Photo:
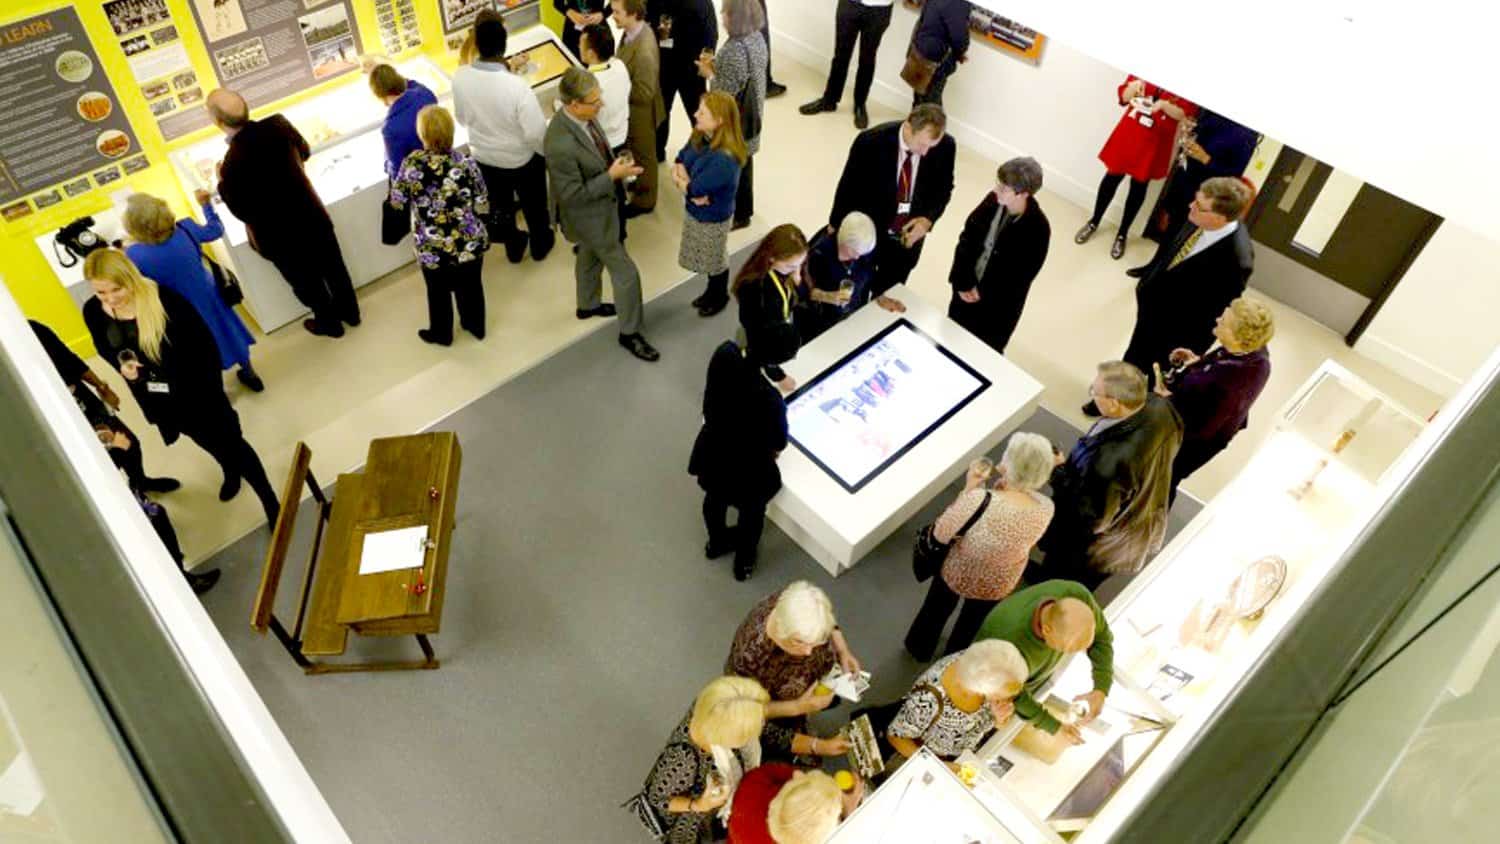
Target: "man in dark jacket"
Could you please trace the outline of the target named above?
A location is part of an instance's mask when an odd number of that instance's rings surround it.
[[[928,104],[916,107],[906,120],[879,125],[859,134],[853,143],[836,191],[827,226],[834,232],[851,211],[863,211],[875,224],[880,237],[875,253],[876,275],[869,294],[884,308],[899,311],[905,308],[884,295],[891,288],[906,281],[919,260],[925,237],[944,212],[953,193],[956,144],[946,133],[946,118],[940,107]]]
[[[1047,554],[1037,578],[1074,580],[1095,591],[1112,574],[1136,574],[1160,548],[1165,538],[1172,467],[1183,437],[1183,421],[1167,399],[1148,393],[1144,374],[1129,363],[1114,361],[1101,364],[1090,390],[1103,416],[1077,443],[1054,471],[1051,482],[1056,514],[1038,545]]]
[[[302,324],[313,335],[342,337],[345,323],[354,327],[361,321],[358,303],[330,217],[303,169],[311,153],[309,144],[290,122],[278,114],[259,120],[250,120],[247,102],[234,90],[217,89],[205,101],[215,125],[228,136],[228,149],[219,168],[218,194],[230,211],[246,225],[251,246],[279,270],[297,297],[314,315]]]
[[[986,195],[967,221],[956,249],[949,280],[954,290],[947,315],[1003,355],[1022,314],[1030,286],[1044,264],[1050,241],[1050,224],[1034,196],[1042,184],[1042,168],[1033,158],[1014,158],[999,166],[996,189]]]
[[[1137,318],[1124,358],[1152,379],[1154,366],[1166,367],[1175,348],[1206,349],[1214,342],[1214,325],[1226,307],[1243,293],[1253,269],[1253,249],[1248,229],[1238,221],[1250,201],[1250,189],[1238,178],[1222,177],[1204,181],[1188,211],[1188,223],[1177,236],[1161,245],[1136,286]],[[1087,415],[1099,415],[1092,401],[1082,408]]]
[[[1260,141],[1261,134],[1207,109],[1200,108],[1191,131],[1184,140],[1182,152],[1184,166],[1173,169],[1148,219],[1143,236],[1160,243],[1170,240],[1182,226],[1188,209],[1199,186],[1207,179],[1220,176],[1238,177],[1244,174]],[[1140,277],[1145,266],[1126,272],[1133,277]]]
[[[691,125],[701,97],[706,89],[706,80],[698,73],[697,61],[703,49],[714,49],[718,41],[717,17],[711,0],[648,0],[647,20],[656,31],[660,56],[660,89],[666,112],[658,128],[656,139],[658,159],[667,162],[666,147],[670,129],[670,113],[674,98],[680,96],[683,109]]]
[[[936,71],[930,84],[925,92],[914,92],[913,104],[931,103],[941,105],[946,82],[959,64],[965,62],[970,44],[969,22],[971,15],[971,4],[965,0],[926,0],[913,32],[911,45],[921,56],[937,64]]]

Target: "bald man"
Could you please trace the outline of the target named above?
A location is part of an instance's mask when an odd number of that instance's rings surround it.
[[[204,102],[215,125],[228,137],[228,149],[219,167],[218,192],[226,207],[246,225],[251,246],[277,268],[298,298],[314,315],[302,324],[312,335],[342,337],[345,323],[352,326],[360,323],[360,312],[352,281],[346,269],[331,219],[306,174],[303,165],[310,156],[310,146],[294,126],[279,113],[260,120],[251,120],[245,99],[230,89],[217,89]]]
[[[1043,731],[1053,734],[1062,733],[1075,745],[1083,742],[1079,727],[1097,718],[1113,682],[1113,638],[1106,620],[1089,589],[1074,581],[1050,580],[1013,593],[994,608],[980,628],[975,640],[997,639],[1013,643],[1027,661],[1030,672],[1025,687],[1014,703],[1016,714]],[[1066,656],[1085,650],[1092,666],[1094,690],[1074,699],[1088,703],[1089,713],[1073,724],[1063,724],[1043,707],[1032,695],[1048,681]]]

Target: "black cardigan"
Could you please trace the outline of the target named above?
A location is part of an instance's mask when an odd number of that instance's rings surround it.
[[[703,403],[704,424],[695,442],[687,471],[697,477],[701,488],[712,494],[721,495],[734,504],[762,505],[770,500],[782,486],[776,459],[788,442],[786,407],[780,392],[761,375],[753,361],[747,359],[733,341],[726,341],[715,350],[708,367]]]
[[[172,433],[218,425],[238,426],[238,418],[225,395],[219,364],[219,353],[214,338],[191,303],[172,290],[157,287],[167,319],[160,361],[150,361],[140,348],[134,320],[122,321],[109,316],[97,298],[91,298],[83,305],[83,317],[98,353],[118,371],[120,367],[119,352],[129,349],[142,364],[142,376],[128,385],[149,422]],[[149,380],[166,383],[167,393],[153,392],[147,386]]]
[[[1050,224],[1035,197],[1029,197],[1025,213],[1009,221],[997,236],[995,247],[982,279],[975,277],[975,268],[1000,205],[992,191],[967,218],[956,248],[949,278],[954,294],[950,313],[971,331],[999,350],[1003,350],[1018,324],[1031,286],[1047,257],[1050,241]],[[980,302],[972,304],[961,301],[956,294],[979,287]]]
[[[767,376],[776,382],[786,377],[778,365],[795,357],[800,347],[800,339],[792,317],[797,305],[797,288],[789,279],[782,279],[787,297],[785,301],[768,275],[746,278],[735,290],[739,319],[745,336],[747,357],[755,364],[764,368]]]

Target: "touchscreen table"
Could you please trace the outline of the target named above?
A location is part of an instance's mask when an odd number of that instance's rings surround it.
[[[789,436],[793,444],[849,492],[856,492],[989,387],[991,382],[903,318],[889,326],[830,367],[796,392],[788,401]]]

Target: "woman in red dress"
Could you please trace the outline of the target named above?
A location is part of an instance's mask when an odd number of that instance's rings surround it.
[[[1098,156],[1106,168],[1106,174],[1100,182],[1093,215],[1075,235],[1075,243],[1083,244],[1091,238],[1097,229],[1121,182],[1128,175],[1131,180],[1120,228],[1109,253],[1118,260],[1124,253],[1128,231],[1143,203],[1149,182],[1166,177],[1174,159],[1179,123],[1190,119],[1198,112],[1195,104],[1131,74],[1118,89],[1118,102],[1126,110]]]

